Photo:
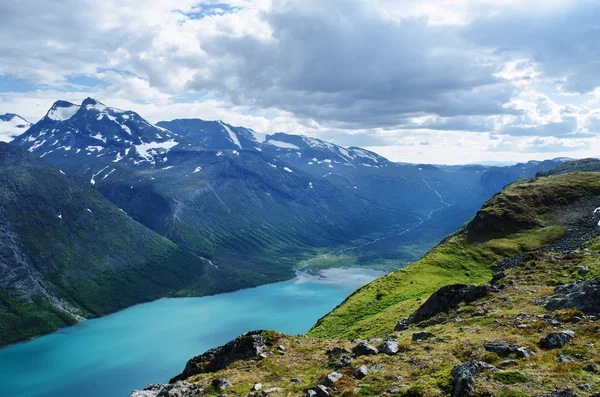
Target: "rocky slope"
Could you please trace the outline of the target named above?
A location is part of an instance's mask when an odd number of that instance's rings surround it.
[[[255,331],[190,360],[181,374],[175,377],[170,385],[151,385],[144,391],[134,392],[132,396],[268,395],[345,396],[492,396],[511,397],[534,396],[596,396],[600,391],[600,355],[597,344],[600,336],[600,298],[598,291],[600,276],[600,173],[576,173],[536,179],[510,186],[487,202],[471,222],[441,243],[418,262],[381,278],[358,290],[314,327],[308,335],[290,336],[268,331]]]
[[[103,315],[134,304],[171,295],[205,294],[233,288],[213,266],[135,221],[107,200],[91,186],[70,173],[50,165],[19,148],[0,142],[0,268],[0,346],[52,331],[86,317]]]

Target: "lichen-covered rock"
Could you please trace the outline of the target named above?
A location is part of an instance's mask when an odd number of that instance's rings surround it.
[[[350,355],[344,355],[346,356],[342,356],[340,360],[334,364],[334,366],[337,370],[338,369],[349,366],[352,362],[354,359],[354,357]]]
[[[202,354],[191,359],[187,362],[184,371],[170,380],[171,383],[186,379],[191,376],[202,373],[215,372],[225,368],[230,364],[238,360],[256,357],[270,344],[268,338],[264,335],[265,331],[251,331],[222,346],[211,349]]]
[[[494,366],[480,361],[469,361],[454,367],[451,372],[451,374],[454,384],[454,390],[453,397],[467,397],[471,395],[475,381],[475,377],[485,371],[492,371],[496,369]]]
[[[513,354],[520,358],[524,358],[529,357],[534,354],[529,348],[525,347],[521,347],[510,344],[502,340],[487,342],[484,345],[485,350],[491,352],[498,354],[501,357],[506,357]]]
[[[364,364],[357,369],[357,375],[356,373],[357,378],[361,379],[367,376],[368,374],[368,369]]]
[[[564,346],[571,341],[574,337],[574,332],[569,330],[565,330],[567,331],[563,331],[551,333],[544,337],[540,341],[540,347],[547,349],[553,349],[560,348]]]
[[[548,310],[552,311],[569,308],[575,308],[589,314],[600,314],[600,278],[596,278],[590,280],[562,285],[556,288],[555,291],[558,294],[563,294],[564,296],[551,299],[545,306]]]
[[[354,353],[359,356],[362,355],[375,355],[379,353],[378,349],[371,345],[365,342],[359,342],[353,349],[353,353]]]

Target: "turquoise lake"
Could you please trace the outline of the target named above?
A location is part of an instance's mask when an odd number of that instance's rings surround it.
[[[132,390],[143,388],[146,384],[167,382],[169,378],[181,372],[187,360],[211,348],[222,344],[249,330],[272,329],[291,334],[305,333],[322,316],[344,300],[351,292],[385,273],[366,269],[326,269],[318,277],[302,273],[293,280],[212,296],[196,298],[164,299],[136,306],[102,318],[85,321],[75,326],[26,342],[0,349],[0,397],[127,397]]]

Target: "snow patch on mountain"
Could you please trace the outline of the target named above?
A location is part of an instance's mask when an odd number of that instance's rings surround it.
[[[56,104],[48,111],[47,116],[50,119],[56,121],[64,121],[70,119],[74,115],[75,115],[80,108],[80,106],[72,104]]]
[[[0,142],[9,142],[15,137],[25,132],[31,125],[28,121],[19,116],[15,114],[8,114],[0,115]]]
[[[228,134],[231,141],[240,148],[242,147],[238,138],[236,134],[230,129],[228,125],[225,124],[221,121],[219,121],[219,123],[222,127]]]
[[[301,149],[297,146],[293,144],[277,140],[267,140],[267,143],[280,148],[289,149],[293,149],[298,150]]]

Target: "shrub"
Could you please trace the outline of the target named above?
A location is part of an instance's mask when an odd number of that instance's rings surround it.
[[[526,375],[520,372],[497,372],[493,374],[493,379],[499,382],[506,384],[513,384],[524,383],[528,381],[528,379]]]

